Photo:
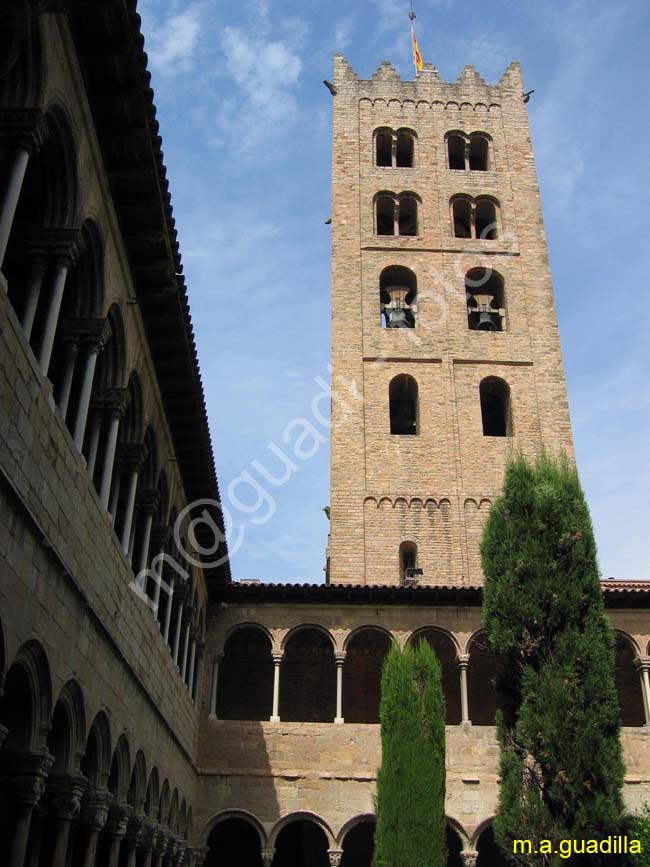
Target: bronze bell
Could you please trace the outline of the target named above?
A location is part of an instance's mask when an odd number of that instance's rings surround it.
[[[492,314],[487,312],[483,312],[480,314],[479,321],[477,326],[477,330],[484,330],[493,331],[497,330],[496,326],[494,322]]]

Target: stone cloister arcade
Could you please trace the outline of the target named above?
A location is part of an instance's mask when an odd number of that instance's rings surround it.
[[[335,833],[319,815],[308,813],[297,813],[282,817],[268,833],[254,815],[241,811],[225,811],[211,819],[208,840],[209,851],[205,867],[225,867],[234,863],[241,867],[371,867],[376,823],[374,814],[366,814],[354,817]],[[475,835],[469,837],[461,826],[451,820],[447,824],[448,867],[506,867],[506,863],[495,845],[490,822],[482,824]]]
[[[496,672],[496,661],[483,631],[455,634],[440,626],[422,626],[409,633],[397,635],[379,623],[362,625],[335,633],[316,623],[299,624],[287,629],[272,629],[262,623],[249,622],[235,625],[225,634],[212,655],[212,675],[210,697],[210,716],[221,720],[242,720],[328,723],[379,723],[380,687],[383,661],[392,641],[404,646],[426,640],[440,660],[448,726],[467,724],[482,726],[494,725],[497,703],[492,685]],[[616,633],[616,683],[623,727],[650,726],[648,679],[650,659],[642,654],[634,638],[619,629]]]

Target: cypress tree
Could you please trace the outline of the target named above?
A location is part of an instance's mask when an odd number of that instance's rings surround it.
[[[507,464],[503,493],[495,502],[485,528],[481,549],[485,577],[484,620],[490,643],[503,664],[495,680],[500,708],[497,722],[501,753],[501,779],[499,809],[494,825],[498,844],[511,858],[514,839],[530,839],[537,850],[541,840],[550,840],[555,850],[560,839],[599,839],[622,832],[622,790],[624,771],[619,737],[620,717],[614,678],[614,638],[604,607],[591,520],[576,470],[564,456],[558,461],[544,454],[532,465],[519,455]],[[515,858],[516,863],[535,865],[567,864],[557,853]],[[593,865],[609,863],[602,855],[574,855],[570,864]]]
[[[445,867],[447,861],[445,806],[445,706],[439,662],[429,644],[421,641],[415,649],[409,647],[403,652],[394,645],[389,652],[384,665],[380,714],[382,746],[382,765],[378,772],[376,805],[377,821],[373,867]]]

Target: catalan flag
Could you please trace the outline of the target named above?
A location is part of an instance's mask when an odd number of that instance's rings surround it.
[[[413,60],[416,71],[417,74],[423,69],[423,62],[422,57],[416,35],[413,20],[415,16],[413,12],[412,14],[411,23],[411,32],[413,52]]]

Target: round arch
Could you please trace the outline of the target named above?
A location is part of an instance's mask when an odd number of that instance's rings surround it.
[[[139,813],[143,811],[146,797],[147,771],[146,760],[143,752],[140,748],[136,754],[131,775],[127,800],[130,805]]]
[[[273,691],[273,673],[272,640],[268,630],[254,623],[239,624],[229,631],[223,646],[223,656],[219,665],[219,673],[217,697],[217,717],[221,719],[268,720],[272,713]],[[246,683],[246,689],[242,691],[241,684]]]
[[[285,651],[288,644],[293,638],[301,632],[307,630],[313,630],[319,632],[326,637],[330,642],[334,651],[336,648],[336,642],[333,635],[328,628],[321,624],[312,622],[307,622],[291,627],[281,640],[281,650]]]
[[[350,643],[357,637],[360,632],[371,629],[384,634],[391,644],[399,644],[397,637],[388,627],[381,623],[371,620],[366,620],[357,623],[348,630],[343,639],[343,650],[347,651]]]
[[[467,674],[467,682],[469,713],[469,717],[474,725],[494,725],[497,704],[494,680],[498,671],[498,657],[489,646],[485,629],[479,629],[468,640],[466,645],[469,658]]]
[[[217,647],[218,652],[223,653],[227,644],[231,637],[235,635],[240,629],[254,629],[263,633],[273,647],[273,635],[270,629],[263,624],[256,621],[244,621],[231,626],[225,633],[221,642]]]
[[[282,720],[289,722],[332,722],[336,714],[336,669],[334,656],[335,644],[331,633],[321,625],[301,624],[290,631],[282,642],[283,652],[279,699],[279,713]]]
[[[310,822],[318,826],[324,833],[327,839],[329,848],[334,848],[336,840],[327,822],[315,813],[308,811],[296,811],[280,818],[273,827],[268,837],[270,847],[275,847],[277,844],[277,839],[279,835],[287,826],[296,821],[305,821]]]
[[[89,729],[83,758],[81,762],[81,770],[84,776],[88,779],[90,788],[103,788],[106,784],[110,771],[111,755],[112,757],[111,744],[110,722],[106,714],[103,710],[97,713]]]
[[[431,647],[440,663],[442,684],[446,705],[446,725],[458,725],[462,720],[462,715],[460,681],[458,658],[460,654],[460,646],[456,637],[450,632],[440,627],[425,626],[416,630],[409,636],[407,644],[414,647],[421,641],[426,641]]]
[[[201,837],[202,844],[206,845],[210,834],[223,822],[234,818],[243,820],[250,824],[255,830],[259,838],[261,847],[266,849],[267,845],[267,835],[263,825],[257,817],[252,813],[248,811],[240,809],[228,809],[219,812],[206,822]]]
[[[116,804],[123,804],[127,802],[128,790],[131,774],[130,750],[128,741],[126,735],[122,734],[118,741],[112,758],[108,782],[108,788],[112,795]]]
[[[4,694],[0,699],[0,721],[9,731],[4,744],[5,748],[34,750],[44,748],[46,744],[52,710],[52,690],[49,666],[46,653],[37,640],[30,640],[20,647],[12,664],[4,676]]]
[[[50,730],[47,743],[49,752],[54,755],[55,761],[52,770],[52,774],[73,774],[77,772],[84,753],[87,740],[85,713],[85,705],[81,688],[76,680],[70,680],[62,688],[53,710]]]
[[[639,727],[644,726],[646,722],[642,688],[636,664],[641,655],[639,646],[632,636],[620,629],[615,629],[615,683],[621,718],[621,724],[626,727]]]
[[[396,640],[391,632],[377,624],[368,624],[355,628],[345,640],[346,655],[343,670],[343,717],[347,722],[354,723],[377,724],[379,719],[381,696],[381,679],[385,657]]]
[[[162,787],[157,816],[157,820],[159,824],[168,828],[170,810],[171,792],[170,785],[168,779],[165,779]]]
[[[336,837],[336,843],[340,846],[348,832],[357,826],[364,823],[376,823],[377,819],[376,815],[373,813],[362,813],[364,814],[359,814],[346,821],[340,828]]]

